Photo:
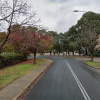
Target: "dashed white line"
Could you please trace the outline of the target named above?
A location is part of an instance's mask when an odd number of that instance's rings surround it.
[[[70,66],[68,62],[65,60],[67,65],[71,72],[77,84],[83,95],[85,99],[86,100],[91,100],[89,96],[84,88],[78,78],[73,70]]]

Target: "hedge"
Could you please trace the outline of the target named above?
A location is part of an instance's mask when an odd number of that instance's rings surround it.
[[[0,54],[0,68],[7,66],[13,65],[19,63],[23,61],[26,61],[27,60],[27,56],[23,55],[24,54],[12,53],[7,53],[5,54]]]

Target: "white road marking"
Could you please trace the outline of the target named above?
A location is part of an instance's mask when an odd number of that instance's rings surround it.
[[[78,78],[73,70],[70,66],[68,62],[65,60],[67,65],[68,65],[68,67],[70,70],[76,82],[79,87],[79,88],[81,91],[85,99],[86,100],[91,100],[89,96],[84,88]]]

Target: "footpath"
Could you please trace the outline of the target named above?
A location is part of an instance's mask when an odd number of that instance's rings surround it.
[[[84,60],[91,60],[91,58],[81,57],[77,57],[76,59],[81,61]],[[94,57],[94,61],[96,62],[100,62],[100,57]]]
[[[48,61],[38,67],[27,74],[13,82],[13,83],[10,84],[6,87],[0,91],[0,100],[17,100],[18,97],[28,88],[31,84],[36,82],[41,76],[49,67],[53,62],[52,60],[48,60]]]

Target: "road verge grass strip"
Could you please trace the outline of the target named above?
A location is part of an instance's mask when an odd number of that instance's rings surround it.
[[[15,65],[1,70],[0,81],[0,89],[4,88],[6,86],[10,83],[19,78],[26,74],[32,70],[36,68],[45,62],[47,60],[41,59],[40,58],[39,62],[36,62],[38,63],[33,65],[32,63],[22,64]]]
[[[84,63],[94,68],[100,68],[100,63],[98,62],[85,61],[83,61]]]

